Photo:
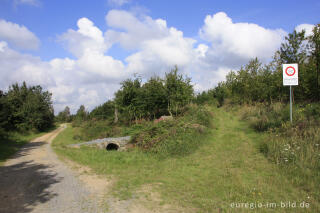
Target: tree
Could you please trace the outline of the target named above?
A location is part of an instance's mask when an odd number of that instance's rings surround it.
[[[214,93],[214,97],[218,100],[219,106],[222,106],[224,102],[225,98],[229,97],[228,96],[227,88],[224,82],[220,82],[216,88],[215,86]]]
[[[293,33],[289,33],[285,38],[285,42],[281,44],[281,46],[278,52],[279,52],[279,58],[282,64],[291,63],[295,63],[302,64],[305,60],[307,56],[307,49],[306,44],[304,41],[306,40],[305,35],[305,31],[298,32],[294,29]]]
[[[103,104],[99,106],[98,106],[91,111],[89,116],[90,118],[101,119],[107,119],[111,118],[112,119],[114,117],[115,105],[114,101],[110,101],[110,100]]]
[[[316,93],[318,102],[320,100],[319,81],[320,63],[320,24],[317,24],[313,29],[313,33],[309,38],[310,45],[311,49],[311,58],[314,63],[315,63],[316,73]]]
[[[8,117],[10,113],[6,96],[6,94],[2,93],[4,92],[0,90],[0,138],[3,138],[6,134],[6,133],[9,129],[8,121]]]
[[[58,113],[57,117],[55,118],[60,122],[70,122],[71,120],[71,116],[70,109],[67,105],[64,110]]]
[[[24,81],[21,86],[18,84],[14,84],[10,86],[8,91],[5,96],[5,100],[8,113],[9,113],[7,119],[8,123],[8,127],[12,130],[28,131],[29,130],[43,130],[51,126],[53,123],[54,114],[52,104],[51,98],[52,94],[47,91],[43,91],[42,86],[34,86],[28,87]]]
[[[123,116],[124,116],[130,121],[134,119],[137,121],[138,117],[141,117],[143,114],[143,101],[141,97],[141,78],[137,78],[133,80],[132,79],[128,79],[122,82],[121,83],[121,89],[116,92],[115,97],[115,101],[116,107],[118,107]]]
[[[147,116],[151,116],[154,118],[160,117],[162,115],[166,113],[167,104],[167,100],[166,91],[164,85],[163,80],[158,77],[152,77],[143,85],[142,90],[142,97],[144,100],[144,110],[147,114]]]
[[[193,98],[194,90],[193,91],[193,86],[191,84],[191,79],[187,77],[183,79],[183,76],[178,74],[178,70],[177,65],[175,68],[168,73],[166,73],[164,86],[166,90],[166,94],[168,101],[168,106],[167,108],[170,115],[172,115],[172,111],[175,111],[176,116],[178,113],[178,109],[183,107],[189,103],[190,103]]]
[[[85,109],[85,106],[83,105],[81,105],[77,111],[76,116],[75,114],[75,119],[80,120],[78,121],[83,121],[87,119],[87,114],[88,114]]]

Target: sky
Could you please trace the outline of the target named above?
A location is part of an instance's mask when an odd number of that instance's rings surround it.
[[[99,0],[91,1],[67,0],[0,0],[0,90],[6,90],[13,83],[26,81],[30,85],[39,85],[52,93],[53,104],[56,113],[69,106],[74,114],[82,103],[89,111],[113,97],[115,91],[120,88],[120,82],[135,75],[147,79],[155,75],[162,76],[177,65],[181,73],[192,78],[194,89],[198,92],[214,87],[218,82],[223,81],[230,70],[236,70],[253,58],[257,57],[264,63],[270,61],[274,53],[280,46],[286,35],[296,29],[297,31],[306,30],[306,34],[310,34],[313,26],[320,22],[320,1],[316,0],[295,1],[295,0],[270,1],[192,0],[188,1],[176,0],[149,1],[143,0]]]

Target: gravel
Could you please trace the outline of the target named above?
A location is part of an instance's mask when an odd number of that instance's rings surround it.
[[[9,213],[30,212],[41,213],[39,212],[54,213],[86,213],[105,212],[106,206],[102,197],[93,191],[83,182],[78,178],[78,174],[63,163],[59,161],[56,155],[51,148],[50,144],[54,137],[66,127],[63,126],[58,129],[39,138],[29,143],[25,146],[15,155],[0,168],[0,213]]]

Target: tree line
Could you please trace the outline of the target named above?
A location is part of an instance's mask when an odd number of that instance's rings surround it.
[[[0,89],[0,135],[4,136],[6,132],[11,131],[27,132],[28,131],[41,131],[46,129],[52,126],[54,121],[54,114],[51,97],[53,95],[47,91],[44,91],[41,86],[27,86],[24,81],[21,86],[17,83],[10,86],[7,92],[1,91]]]
[[[116,122],[119,120],[126,123],[143,119],[151,120],[158,118],[163,115],[168,115],[175,116],[179,114],[187,104],[194,100],[194,91],[191,83],[191,79],[178,73],[178,69],[176,66],[162,78],[156,76],[152,77],[144,83],[142,83],[142,79],[138,77],[128,79],[121,82],[121,87],[115,94],[115,98],[106,102],[103,104],[94,108],[89,114],[82,105],[75,115],[70,115],[70,110],[67,106],[63,111],[58,114],[57,119],[59,121],[72,121],[75,123],[90,119],[112,119]]]
[[[262,64],[258,58],[251,59],[246,65],[237,70],[229,72],[225,81],[219,83],[216,87],[195,95],[191,82],[191,79],[178,73],[177,66],[162,78],[156,76],[143,83],[141,77],[131,78],[121,82],[121,87],[115,94],[115,98],[93,109],[90,113],[86,111],[82,104],[75,115],[71,115],[68,107],[57,116],[57,120],[62,121],[76,121],[80,122],[89,119],[112,119],[126,122],[136,121],[140,119],[153,119],[158,118],[163,115],[177,115],[182,112],[184,107],[191,102],[201,104],[210,102],[222,105],[225,99],[229,98],[236,103],[241,103],[264,102],[271,103],[277,101],[287,101],[289,97],[289,87],[283,86],[282,79],[282,64],[293,63],[298,63],[299,67],[299,85],[294,87],[294,100],[302,102],[312,102],[320,100],[319,76],[320,70],[320,23],[313,28],[312,36],[306,36],[305,31],[298,32],[294,30],[293,32],[288,34],[278,50],[274,54],[272,60],[267,64]]]
[[[280,102],[288,100],[290,94],[289,87],[283,86],[282,77],[282,64],[298,63],[299,85],[293,87],[294,100],[301,102],[314,102],[320,100],[319,76],[320,68],[320,23],[313,28],[312,36],[306,36],[304,31],[299,32],[294,31],[286,36],[284,41],[275,53],[271,62],[264,65],[257,58],[250,60],[248,64],[235,71],[230,71],[226,77],[225,81],[221,82],[214,88],[202,93],[198,97],[198,101],[203,102],[215,97],[219,101],[220,105],[223,104],[225,98],[229,98],[237,103],[267,102],[280,101]]]

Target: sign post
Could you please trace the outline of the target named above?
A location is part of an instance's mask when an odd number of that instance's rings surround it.
[[[283,64],[283,85],[286,86],[290,86],[290,121],[292,124],[292,86],[298,85],[298,64]]]

